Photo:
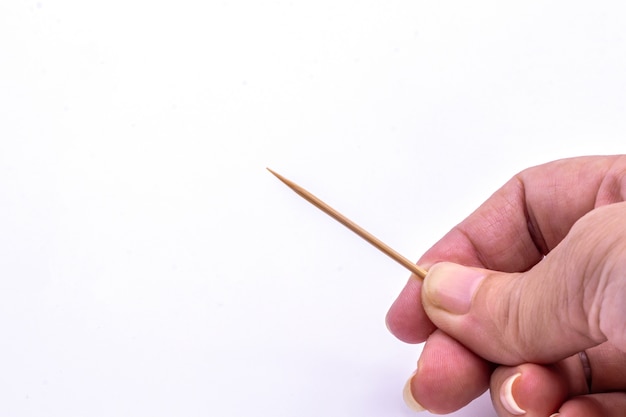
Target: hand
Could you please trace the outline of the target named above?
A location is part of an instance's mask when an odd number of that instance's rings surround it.
[[[408,383],[409,402],[414,400],[434,413],[448,413],[461,408],[490,387],[495,408],[500,416],[525,415],[546,417],[558,411],[562,417],[587,416],[622,416],[626,406],[626,343],[626,180],[626,156],[567,158],[519,173],[470,216],[452,230],[423,256],[419,264],[430,269],[424,283],[412,277],[388,313],[387,322],[390,329],[398,338],[410,343],[426,342],[415,374]],[[591,366],[590,387],[579,354],[584,350]]]

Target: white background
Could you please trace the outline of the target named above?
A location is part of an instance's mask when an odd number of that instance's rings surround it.
[[[410,416],[401,399],[401,387],[414,368],[420,347],[402,344],[386,332],[383,316],[409,274],[304,202],[264,170],[267,165],[308,188],[414,260],[518,170],[557,158],[587,154],[622,153],[626,150],[626,10],[620,1],[317,1],[5,1],[0,2],[0,416]],[[489,400],[485,397],[456,416],[493,416]]]

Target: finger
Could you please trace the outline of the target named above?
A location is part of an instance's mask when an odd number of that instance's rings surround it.
[[[568,383],[557,367],[544,366],[533,364],[524,364],[517,367],[499,367],[493,373],[491,379],[491,391],[492,401],[498,415],[502,417],[519,416],[524,415],[528,417],[546,417],[556,412],[566,399],[568,394]]]
[[[600,345],[586,350],[590,371],[589,390],[594,393],[599,393],[615,391],[626,391],[626,353],[609,343],[604,343]]]
[[[442,261],[447,261],[507,272],[517,272],[527,270],[535,264],[564,238],[577,220],[596,207],[623,201],[626,197],[626,155],[606,157],[585,157],[560,160],[525,170],[516,175],[497,191],[474,212],[453,229],[423,256],[421,261],[431,264]]]
[[[405,394],[408,403],[414,409],[424,408],[437,413],[448,413],[461,408],[482,394],[487,386],[493,366],[470,352],[464,347],[441,331],[435,331],[425,345],[415,374],[409,379]],[[496,376],[504,370],[515,369],[515,373],[523,373],[527,382],[533,382],[526,389],[516,393],[520,404],[536,404],[543,396],[542,405],[559,404],[563,399],[563,389],[569,398],[590,393],[581,360],[579,355],[574,355],[550,367],[548,372],[538,365],[522,365],[516,368],[501,367],[495,372]],[[592,368],[593,392],[613,391],[626,389],[626,381],[622,378],[626,373],[626,354],[610,344],[606,343],[586,351]],[[492,387],[492,392],[501,393],[500,387],[496,381]],[[514,373],[505,371],[500,381]],[[535,407],[534,410],[544,412],[541,408]],[[547,374],[547,380],[542,380]],[[545,396],[551,397],[546,401]]]
[[[595,394],[573,398],[564,403],[559,409],[556,417],[623,417],[626,409],[626,393],[620,392],[612,392],[614,393]]]
[[[494,406],[500,416],[522,415],[533,416],[548,416],[560,409],[566,398],[572,399],[590,393],[588,384],[581,360],[579,355],[575,355],[556,364],[545,366],[534,364],[524,364],[514,367],[499,367],[493,372],[490,386]],[[587,351],[588,356],[592,366],[594,381],[591,387],[593,393],[602,392],[622,391],[626,385],[626,381],[622,378],[626,371],[626,354],[606,343]]]
[[[417,262],[424,267],[443,261],[507,272],[526,271],[537,263],[562,240],[577,219],[597,206],[625,200],[626,194],[626,176],[622,175],[626,170],[626,156],[574,158],[558,161],[525,170],[509,181],[472,214],[448,233]],[[417,297],[420,285],[410,281],[391,307],[387,317],[387,323],[392,333],[402,340],[413,343],[423,341],[434,328],[426,317]]]
[[[435,327],[427,316],[420,301],[421,295],[422,282],[415,278],[411,277],[396,301],[391,307],[386,317],[386,323],[389,330],[393,334],[399,339],[407,343],[419,343],[424,342],[435,329]]]
[[[616,347],[626,350],[626,334],[623,322],[626,306],[623,302],[626,294],[626,203],[618,203],[595,210],[576,223],[568,237],[539,264],[526,273],[504,274],[478,269],[467,268],[452,264],[439,264],[432,267],[424,282],[422,290],[422,302],[428,315],[436,326],[460,341],[471,350],[492,362],[511,365],[529,362],[552,363],[609,340]]]
[[[416,372],[409,380],[405,388],[405,400],[410,407],[417,411],[424,409],[437,414],[445,414],[450,413],[461,408],[482,394],[488,387],[491,365],[468,350],[456,341],[440,331],[435,331],[428,339],[421,354]]]

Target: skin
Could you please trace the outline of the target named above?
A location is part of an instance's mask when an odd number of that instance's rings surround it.
[[[389,310],[386,322],[393,335],[408,343],[426,342],[410,385],[413,396],[422,406],[434,413],[448,413],[458,410],[487,390],[491,390],[494,407],[499,416],[512,416],[498,396],[506,379],[520,372],[511,393],[527,417],[548,416],[558,411],[562,417],[620,417],[626,407],[626,306],[626,191],[626,155],[584,157],[561,160],[528,169],[516,175],[476,210],[425,253],[418,264],[430,270],[424,282],[412,277]],[[482,278],[466,314],[450,314],[438,303],[445,296],[435,283],[459,265],[469,267]],[[592,366],[592,386],[588,388],[578,354],[585,350]],[[458,276],[465,276],[465,268],[458,270]]]

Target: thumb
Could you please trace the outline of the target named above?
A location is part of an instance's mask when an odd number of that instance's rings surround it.
[[[485,359],[501,364],[514,365],[526,362],[551,363],[606,341],[626,352],[626,203],[618,203],[594,210],[583,217],[575,224],[562,242],[540,262],[527,272],[510,274],[446,263],[435,264],[425,278],[422,290],[422,302],[426,312],[435,325]]]

